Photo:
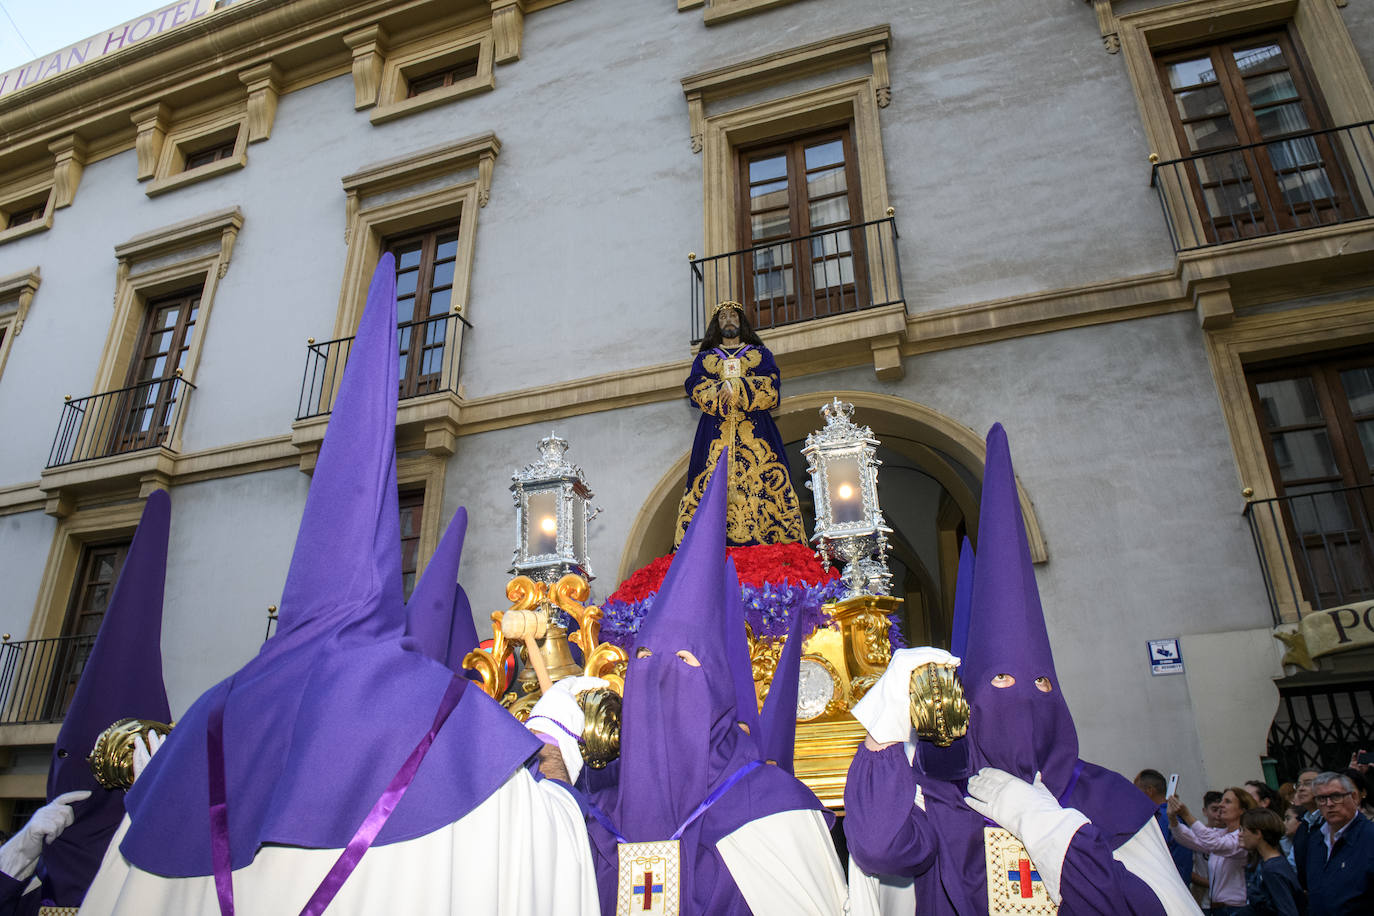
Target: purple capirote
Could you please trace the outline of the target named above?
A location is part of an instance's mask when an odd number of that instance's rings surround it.
[[[757,701],[752,665],[744,620],[743,597],[733,558],[727,557],[724,574],[724,600],[726,604],[726,651],[728,655],[732,682],[736,693],[736,704],[739,720],[756,739],[756,744],[762,746],[759,709]],[[737,619],[739,626],[733,625]]]
[[[398,363],[394,260],[388,253],[379,262],[317,463],[282,597],[278,631],[240,671],[206,691],[189,709],[125,800],[132,821],[120,850],[138,868],[164,876],[202,876],[212,874],[206,726],[212,709],[222,703],[231,867],[247,866],[264,843],[335,849],[344,847],[427,730],[455,674],[404,636],[395,446]],[[414,781],[375,841],[378,846],[423,836],[455,821],[481,803],[537,751],[540,742],[479,689],[466,689],[415,775]]]
[[[1152,805],[1124,776],[1078,759],[1076,731],[1058,682],[1038,593],[1005,431],[996,423],[988,434],[976,557],[961,675],[971,708],[970,734],[955,746],[967,744],[969,773],[990,765],[1029,781],[1039,772],[1063,806],[1078,809],[1092,821],[1075,832],[1062,867],[1060,914],[1158,914],[1163,907],[1148,886],[1111,855],[1153,817]],[[902,747],[894,745],[877,752],[860,748],[849,771],[846,786],[846,834],[851,855],[869,873],[913,875],[922,914],[987,914],[987,899],[982,817],[964,804],[966,777],[938,778],[930,770],[952,773],[953,759],[918,753],[915,765],[908,765]],[[1016,685],[999,689],[990,683],[997,674],[1012,674]],[[909,803],[919,785],[924,797],[924,810]],[[1049,693],[1036,688],[1036,678],[1048,678]]]
[[[649,613],[632,646],[625,681],[618,785],[596,794],[595,800],[630,842],[667,840],[709,794],[745,765],[761,759],[755,739],[739,727],[738,695],[728,645],[736,628],[743,639],[742,605],[726,600],[725,502],[727,477],[721,457]],[[763,765],[746,775],[681,836],[683,913],[746,914],[750,912],[714,844],[747,822],[786,810],[822,810],[814,794],[794,777],[774,765]],[[615,913],[617,858],[615,839],[594,819],[588,826],[595,846],[603,913]],[[678,656],[687,651],[701,664],[697,668]]]
[[[801,655],[806,634],[801,631],[802,613],[794,611],[784,643],[760,715],[759,744],[764,759],[774,761],[781,768],[790,773],[794,772],[795,743]]]
[[[406,634],[418,643],[420,651],[444,664],[459,675],[466,675],[461,663],[464,657],[478,647],[479,640],[466,593],[457,581],[468,518],[465,507],[459,507],[414,588],[406,606]]]
[[[47,799],[75,790],[90,790],[92,797],[73,806],[76,822],[44,848],[42,860],[47,881],[43,896],[57,906],[79,906],[100,865],[107,848],[125,813],[125,790],[106,790],[96,781],[86,760],[100,732],[122,717],[169,722],[171,717],[163,679],[160,643],[170,520],[170,501],[166,491],[158,489],[149,496],[111,598],[56,741],[48,777]]]

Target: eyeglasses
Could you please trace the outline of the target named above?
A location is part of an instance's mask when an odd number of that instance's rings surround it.
[[[1341,792],[1339,793],[1326,794],[1314,796],[1314,800],[1320,805],[1333,805],[1342,799],[1352,794],[1351,792]]]

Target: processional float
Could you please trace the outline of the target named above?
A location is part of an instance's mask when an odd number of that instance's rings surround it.
[[[820,622],[802,635],[793,771],[828,807],[842,808],[845,778],[852,756],[866,732],[850,711],[885,671],[893,653],[889,632],[903,599],[891,595],[891,575],[886,562],[888,529],[877,496],[878,443],[870,428],[854,423],[852,406],[836,399],[821,409],[826,425],[808,436],[804,447],[815,504],[815,529],[812,540],[825,570],[840,569],[836,599],[823,604]],[[611,686],[583,692],[578,698],[587,715],[583,737],[590,767],[602,767],[618,754],[620,702],[627,660],[623,646],[602,639],[604,616],[601,607],[587,603],[592,575],[587,554],[587,523],[598,513],[581,469],[567,461],[568,442],[553,434],[539,442],[539,460],[513,474],[511,488],[516,506],[516,548],[506,593],[510,608],[492,613],[492,645],[469,653],[462,664],[479,673],[482,688],[523,721],[546,685],[566,677],[584,675],[605,679]],[[928,664],[911,674],[911,714],[918,736],[946,746],[965,733],[969,709],[953,666]],[[788,636],[749,632],[748,639],[758,705],[767,697]],[[512,667],[519,673],[506,681]]]

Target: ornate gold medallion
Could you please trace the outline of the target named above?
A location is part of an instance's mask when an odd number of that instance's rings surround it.
[[[677,916],[680,911],[680,844],[676,839],[666,841],[618,844],[619,874],[616,916]]]
[[[1054,916],[1059,908],[1050,898],[1042,880],[1023,844],[1006,829],[988,826],[984,830],[989,916]]]
[[[742,376],[742,367],[740,358],[731,357],[722,360],[721,377],[726,379],[739,378]]]

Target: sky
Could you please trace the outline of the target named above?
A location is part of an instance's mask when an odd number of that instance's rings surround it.
[[[4,72],[164,6],[173,0],[0,0],[0,72]]]

